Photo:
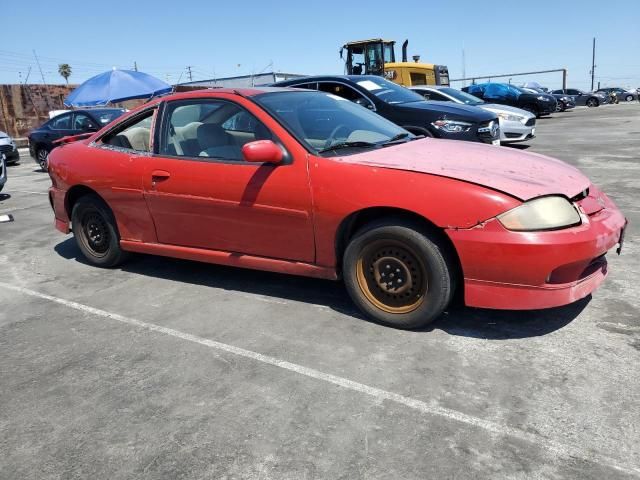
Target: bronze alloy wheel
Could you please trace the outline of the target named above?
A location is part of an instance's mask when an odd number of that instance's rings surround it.
[[[110,244],[110,232],[106,221],[99,212],[90,210],[84,213],[81,220],[81,224],[82,230],[81,239],[84,245],[91,253],[97,257],[104,257],[108,252]]]
[[[395,314],[405,314],[413,311],[420,307],[424,301],[428,290],[428,282],[427,273],[424,261],[407,245],[396,240],[388,239],[381,239],[368,244],[362,251],[356,265],[356,274],[359,287],[369,302],[384,312]]]

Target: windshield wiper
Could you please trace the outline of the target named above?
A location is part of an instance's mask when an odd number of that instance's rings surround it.
[[[408,138],[410,134],[411,133],[404,132],[396,135],[390,139],[386,141],[381,143],[382,146],[391,146],[391,145],[399,143],[400,140],[404,140]],[[408,141],[415,140],[419,138],[422,138],[424,136],[415,136],[409,139],[408,140]],[[403,143],[407,143],[405,142],[400,142]]]
[[[340,142],[328,147],[322,149],[317,152],[320,153],[324,153],[329,151],[342,149],[349,148],[362,148],[375,147],[379,147],[379,144],[363,141],[346,141],[344,142]]]

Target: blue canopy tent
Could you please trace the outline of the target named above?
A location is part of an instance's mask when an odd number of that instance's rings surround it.
[[[100,74],[89,79],[80,85],[68,95],[64,102],[65,105],[73,107],[86,107],[103,106],[109,103],[115,103],[131,99],[148,98],[170,92],[173,88],[168,84],[143,72],[113,69],[113,70]]]

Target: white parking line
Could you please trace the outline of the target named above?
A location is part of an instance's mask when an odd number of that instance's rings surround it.
[[[640,478],[640,468],[632,465],[625,465],[618,460],[598,453],[558,442],[537,434],[493,422],[458,411],[398,394],[289,362],[255,352],[158,325],[142,321],[75,302],[0,281],[0,287],[33,297],[54,302],[85,313],[107,318],[126,324],[163,334],[270,365],[318,380],[339,386],[346,389],[368,395],[380,402],[387,400],[407,407],[428,415],[434,416],[480,428],[495,434],[512,437],[538,446],[557,456],[573,460],[578,459],[599,464]]]

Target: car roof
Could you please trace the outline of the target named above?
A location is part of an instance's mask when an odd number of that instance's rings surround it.
[[[375,75],[315,75],[313,76],[301,77],[293,79],[286,80],[274,83],[275,86],[282,85],[286,85],[299,83],[303,83],[312,81],[333,80],[346,80],[354,83],[365,80],[370,79],[380,80],[382,77]]]

